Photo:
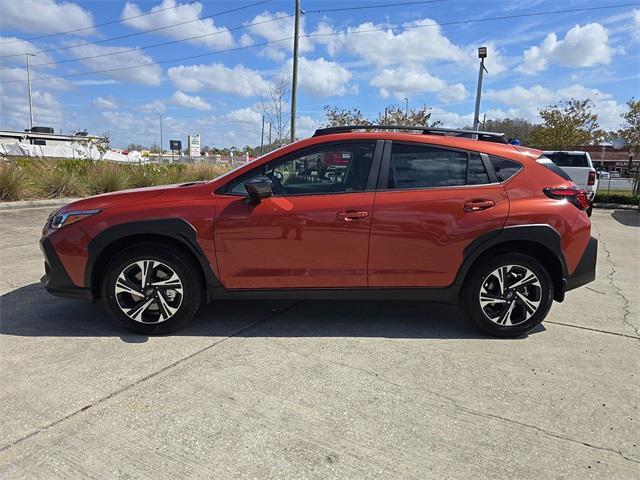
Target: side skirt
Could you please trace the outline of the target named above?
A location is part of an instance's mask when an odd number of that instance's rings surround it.
[[[298,299],[321,300],[417,300],[453,304],[458,304],[459,289],[456,285],[444,288],[379,288],[329,289],[292,289],[270,290],[229,290],[219,287],[213,289],[212,300],[221,299],[247,298],[264,299]]]

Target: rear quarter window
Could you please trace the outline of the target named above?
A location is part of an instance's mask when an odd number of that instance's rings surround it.
[[[489,155],[489,158],[492,164],[495,171],[497,177],[500,182],[506,181],[522,169],[522,165],[514,161],[509,160],[499,157]]]

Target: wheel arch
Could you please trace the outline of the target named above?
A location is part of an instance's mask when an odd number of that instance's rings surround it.
[[[85,275],[85,285],[90,288],[94,298],[100,298],[101,283],[104,276],[105,268],[113,257],[126,249],[143,245],[150,245],[178,250],[192,262],[202,276],[203,285],[206,289],[208,299],[214,287],[221,286],[207,258],[198,244],[195,228],[183,219],[162,219],[131,222],[115,225],[104,230],[91,241],[88,248],[89,254]]]
[[[564,298],[568,276],[566,262],[561,247],[561,239],[557,231],[548,225],[526,225],[522,226],[509,227],[497,232],[490,232],[479,237],[466,248],[464,254],[465,259],[456,279],[456,284],[462,287],[472,270],[488,258],[501,253],[520,253],[528,255],[540,262],[549,273],[552,279],[554,288],[554,300],[561,302]]]

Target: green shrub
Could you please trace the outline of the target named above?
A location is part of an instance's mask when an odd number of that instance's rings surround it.
[[[593,203],[606,203],[626,205],[638,205],[640,200],[640,196],[636,195],[632,195],[631,192],[626,193],[618,192],[613,192],[609,193],[605,192],[597,192]]]
[[[163,174],[163,168],[156,164],[143,164],[141,165],[127,165],[128,182],[130,188],[137,188],[158,185]]]
[[[169,164],[161,167],[162,169],[160,176],[159,174],[158,183],[160,185],[165,185],[182,183],[187,181],[186,174],[186,165],[182,164]]]
[[[34,184],[34,190],[38,197],[43,198],[60,198],[86,195],[87,190],[83,176],[75,171],[68,171],[67,166],[60,164],[58,160],[42,160],[38,159],[31,162],[24,170]]]
[[[120,165],[112,162],[104,161],[98,161],[91,164],[88,169],[86,177],[86,181],[90,194],[101,194],[126,189],[129,184],[128,172],[125,165]]]
[[[30,185],[27,177],[20,167],[10,164],[4,162],[0,162],[0,201],[11,201],[23,199],[28,195]]]

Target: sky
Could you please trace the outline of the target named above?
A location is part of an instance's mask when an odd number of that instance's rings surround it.
[[[640,96],[640,1],[620,0],[504,0],[434,0],[428,1],[376,0],[302,0],[297,112],[298,137],[308,136],[325,121],[324,105],[359,109],[373,120],[387,105],[427,107],[444,126],[461,128],[472,124],[478,72],[477,46],[489,47],[480,113],[488,119],[517,117],[536,122],[539,108],[571,98],[592,98],[602,129],[617,129],[628,99]],[[29,123],[26,52],[30,52],[34,125],[49,126],[64,134],[86,129],[93,134],[109,134],[113,146],[123,147],[131,143],[147,145],[159,142],[161,113],[165,148],[171,138],[185,141],[188,133],[200,133],[203,145],[219,147],[259,145],[261,132],[260,101],[278,79],[291,77],[294,0],[114,1],[0,0],[0,129],[24,130]]]

